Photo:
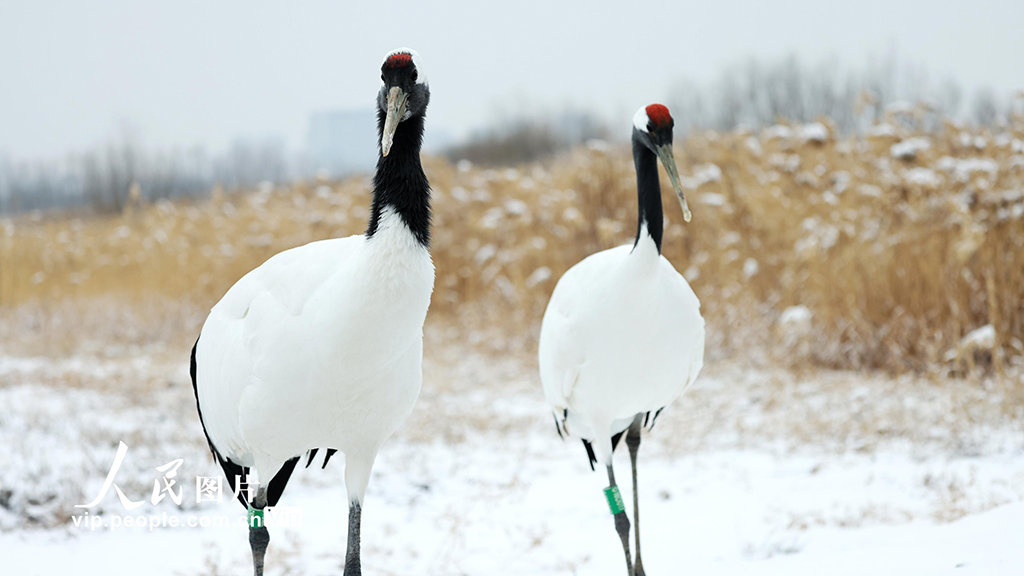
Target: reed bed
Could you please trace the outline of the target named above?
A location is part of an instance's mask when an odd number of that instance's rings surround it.
[[[913,117],[892,118],[855,137],[838,137],[827,119],[807,125],[776,125],[758,132],[698,133],[675,145],[694,217],[687,225],[663,176],[666,222],[663,253],[690,282],[702,302],[709,329],[709,354],[779,360],[796,365],[959,374],[1021,368],[1024,346],[1024,118],[992,130],[947,123],[936,133],[914,129]],[[54,326],[38,318],[53,310],[88,309],[93,318],[106,306],[172,317],[188,313],[199,319],[179,323],[191,330],[233,282],[276,252],[314,240],[363,232],[368,216],[370,181],[363,177],[339,181],[316,181],[230,192],[215,189],[207,200],[131,205],[121,215],[29,214],[0,221],[0,307],[8,318],[37,318],[4,328],[7,342],[28,324]],[[437,276],[430,317],[454,336],[499,349],[532,349],[547,300],[560,274],[589,253],[631,241],[636,232],[635,177],[629,148],[596,142],[547,162],[495,170],[425,158],[434,196],[433,256]]]

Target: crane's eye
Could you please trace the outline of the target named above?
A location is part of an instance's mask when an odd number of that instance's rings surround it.
[[[416,82],[418,78],[418,72],[415,70],[413,70],[411,76],[411,80],[414,82]]]

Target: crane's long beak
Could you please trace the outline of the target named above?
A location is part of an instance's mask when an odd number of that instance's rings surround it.
[[[381,140],[381,147],[382,155],[386,157],[389,153],[393,143],[393,137],[399,123],[405,115],[408,95],[397,86],[392,86],[389,91],[387,102],[386,117]]]
[[[667,144],[656,147],[657,153],[668,174],[675,192],[679,200],[685,222],[690,222],[692,216],[687,204],[682,186],[680,182],[677,166],[674,157],[671,145]]]

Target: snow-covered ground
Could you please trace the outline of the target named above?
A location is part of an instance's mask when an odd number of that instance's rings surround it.
[[[720,361],[711,364],[688,395],[665,411],[641,447],[640,480],[644,566],[649,574],[1024,574],[1024,433],[1003,407],[1001,391],[989,384],[756,368]],[[621,549],[601,492],[605,475],[591,472],[579,441],[560,442],[544,404],[531,357],[486,355],[436,335],[428,339],[424,391],[413,417],[381,451],[363,511],[364,573],[443,575],[624,574]],[[195,504],[194,476],[219,473],[207,454],[187,375],[187,350],[156,348],[76,355],[60,360],[0,355],[0,442],[4,447],[0,475],[0,559],[9,574],[246,574],[251,568],[244,527],[86,529],[69,521],[98,492],[121,440],[130,448],[115,481],[132,500],[148,500],[158,467],[180,457],[184,504],[145,504],[132,514],[189,516],[241,514],[237,501]],[[339,574],[344,555],[346,512],[341,454],[323,470],[315,465],[296,472],[280,504],[302,508],[302,527],[272,529],[267,575]],[[124,514],[113,489],[92,513]],[[621,449],[616,466],[629,502],[627,454]]]

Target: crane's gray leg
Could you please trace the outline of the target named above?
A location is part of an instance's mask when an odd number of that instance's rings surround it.
[[[622,543],[629,576],[634,576],[633,565],[630,552],[629,539],[630,524],[626,514],[620,493],[615,481],[612,463],[609,457],[607,468],[609,482],[609,486],[605,491],[611,511],[613,512],[616,530]]]
[[[361,529],[361,508],[376,452],[375,447],[372,451],[346,453],[345,472],[345,481],[349,504],[348,536],[344,576],[361,576],[361,553],[360,549]]]
[[[634,576],[646,576],[642,564],[640,548],[639,509],[637,474],[637,455],[641,437],[641,431],[644,414],[638,414],[629,428],[626,435],[626,443],[630,454],[632,471],[634,509],[634,518],[633,518],[635,538],[635,551]]]
[[[358,500],[353,500],[350,504],[349,512],[348,535],[348,540],[345,564],[343,576],[361,576],[360,545],[361,505]]]
[[[256,496],[250,504],[250,508],[248,520],[249,524],[249,540],[253,558],[254,576],[263,576],[265,553],[270,540],[268,531],[264,523],[263,513],[267,503],[266,488],[262,485],[258,488]]]
[[[362,564],[359,558],[359,528],[362,522],[362,500],[367,496],[367,486],[370,482],[370,473],[374,466],[374,460],[377,456],[377,446],[371,450],[360,452],[345,453],[345,489],[348,493],[348,548],[345,552],[345,571],[344,576],[362,576]]]

